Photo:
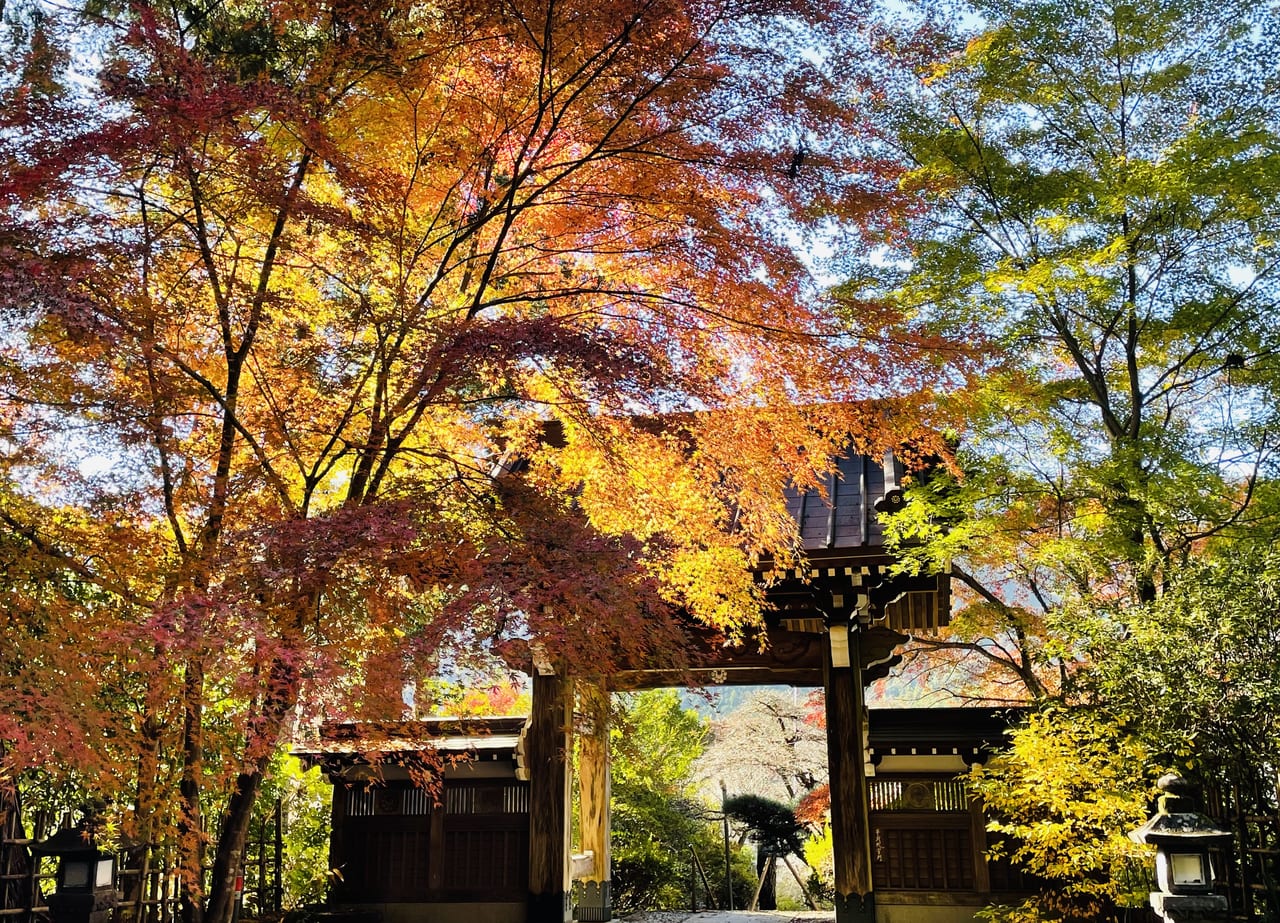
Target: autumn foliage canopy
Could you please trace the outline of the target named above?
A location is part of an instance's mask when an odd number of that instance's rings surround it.
[[[760,598],[747,567],[759,553],[794,554],[796,538],[780,504],[783,482],[811,483],[851,435],[866,444],[895,442],[915,424],[903,397],[935,381],[942,342],[867,306],[857,325],[820,292],[800,247],[860,233],[892,202],[893,174],[858,151],[856,117],[840,107],[839,60],[856,10],[802,0],[440,3],[194,2],[11,7],[0,99],[0,605],[6,637],[0,735],[8,774],[49,763],[127,806],[126,827],[145,840],[173,827],[184,838],[188,871],[200,862],[203,808],[223,816],[208,913],[228,914],[227,880],[267,758],[301,713],[398,715],[404,684],[439,671],[526,667],[537,651],[595,673],[672,646],[677,614],[734,634],[758,616]],[[847,402],[877,398],[875,413]]]

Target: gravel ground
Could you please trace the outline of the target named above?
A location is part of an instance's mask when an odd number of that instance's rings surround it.
[[[703,911],[698,913],[674,911],[659,911],[632,914],[621,918],[628,923],[833,923],[835,918],[834,911],[776,911],[758,912],[736,911]]]

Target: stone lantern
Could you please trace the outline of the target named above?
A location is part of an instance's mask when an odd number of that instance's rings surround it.
[[[1217,826],[1211,819],[1194,809],[1194,787],[1177,775],[1167,773],[1156,784],[1163,793],[1159,798],[1157,812],[1143,825],[1128,835],[1136,842],[1155,845],[1157,850],[1156,865],[1158,891],[1150,893],[1151,907],[1168,923],[1191,923],[1225,918],[1228,907],[1225,896],[1211,893],[1216,875],[1210,852],[1211,848],[1224,846],[1232,838],[1232,833]]]
[[[108,923],[117,901],[115,886],[115,858],[112,852],[98,848],[88,828],[67,828],[59,831],[48,839],[33,846],[32,853],[38,856],[53,856],[59,859],[56,889],[46,900],[55,923]]]

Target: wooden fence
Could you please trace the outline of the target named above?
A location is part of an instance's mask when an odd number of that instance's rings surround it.
[[[1205,792],[1205,811],[1235,834],[1231,849],[1218,852],[1215,858],[1222,886],[1230,901],[1232,919],[1237,921],[1280,920],[1280,809],[1276,808],[1280,797],[1274,787],[1262,783],[1244,784],[1238,782]]]
[[[25,830],[14,811],[0,814],[0,923],[51,923],[45,896],[52,890],[56,875],[56,859],[32,857],[30,847],[64,826],[72,826],[72,817],[53,818],[40,811],[32,818],[31,831]],[[117,855],[115,889],[123,897],[116,906],[114,923],[175,923],[181,912],[176,850],[169,844],[153,844],[126,850]],[[248,915],[259,918],[281,914],[283,903],[283,829],[281,804],[277,801],[267,815],[253,827],[246,849],[244,905]]]

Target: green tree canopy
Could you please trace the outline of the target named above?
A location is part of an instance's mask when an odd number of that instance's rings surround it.
[[[974,772],[975,786],[1000,821],[992,827],[1009,838],[1005,850],[1027,868],[1053,882],[1056,889],[1080,899],[1075,908],[1144,904],[1147,884],[1133,861],[1139,854],[1125,837],[1149,811],[1154,777],[1169,769],[1200,787],[1208,809],[1258,817],[1274,813],[1274,755],[1280,748],[1280,556],[1274,547],[1262,550],[1236,545],[1180,569],[1174,583],[1153,603],[1102,610],[1076,627],[1086,644],[1090,665],[1072,678],[1073,708],[1046,708],[1013,734],[1010,750]],[[1274,915],[1280,907],[1274,862],[1264,848],[1241,856],[1253,881],[1263,886],[1254,897],[1258,911]]]
[[[882,22],[873,67],[889,91],[869,93],[864,104],[882,129],[880,146],[900,159],[899,194],[918,203],[912,216],[860,250],[861,261],[841,290],[851,310],[888,294],[920,319],[982,339],[991,349],[991,367],[955,396],[965,418],[959,479],[941,474],[920,486],[892,527],[900,549],[916,566],[953,560],[975,606],[961,618],[953,642],[999,667],[1038,697],[1060,689],[1062,674],[1038,666],[1070,662],[1070,642],[1042,640],[1070,621],[1075,603],[1111,599],[1152,600],[1204,541],[1236,525],[1274,534],[1273,479],[1280,424],[1280,144],[1274,100],[1280,75],[1277,17],[1269,6],[1177,0],[1081,4],[1059,0],[977,0],[929,7],[925,15]]]
[[[612,768],[612,867],[615,907],[620,913],[644,909],[682,908],[688,905],[690,876],[698,874],[692,865],[691,850],[697,851],[710,875],[723,869],[723,861],[692,773],[693,765],[703,751],[709,735],[709,723],[695,711],[683,706],[678,691],[667,689],[615,696],[615,720],[611,728]],[[713,879],[713,887],[723,881],[722,874]]]
[[[842,291],[851,312],[888,295],[925,323],[970,334],[988,347],[989,368],[956,390],[960,463],[908,488],[911,500],[890,524],[890,537],[911,568],[954,561],[962,605],[946,637],[917,640],[917,651],[963,664],[959,679],[977,696],[1055,702],[1014,735],[1010,751],[979,774],[977,784],[996,812],[1009,850],[1071,900],[1043,899],[1013,913],[1012,919],[1098,918],[1141,895],[1127,876],[1125,832],[1145,815],[1151,782],[1165,769],[1179,769],[1211,789],[1253,792],[1235,806],[1245,815],[1275,813],[1275,794],[1256,785],[1277,749],[1273,721],[1277,440],[1280,436],[1280,109],[1280,23],[1275,6],[1195,0],[965,0],[889,12],[868,34],[877,51],[868,67],[879,83],[863,99],[869,115],[882,129],[877,150],[899,160],[898,194],[916,204],[906,219],[861,246]],[[1258,866],[1253,881],[1265,881],[1275,870]]]

